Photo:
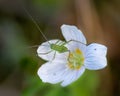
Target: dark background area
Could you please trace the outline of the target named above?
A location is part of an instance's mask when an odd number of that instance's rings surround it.
[[[120,96],[120,37],[120,0],[0,0],[0,96]],[[86,37],[88,44],[94,42],[100,43],[106,45],[108,48],[108,52],[107,56],[108,62],[108,66],[104,69],[97,71],[91,71],[87,70],[80,79],[68,86],[63,88],[59,84],[53,85],[42,82],[37,75],[37,71],[40,66],[45,62],[38,57],[36,52],[37,48],[31,48],[31,46],[40,44],[46,41],[38,30],[36,26],[33,22],[30,17],[25,10],[27,10],[34,19],[38,24],[40,28],[47,38],[48,40],[57,38],[63,40],[64,40],[61,33],[60,26],[63,24],[76,25],[80,29],[81,29]]]

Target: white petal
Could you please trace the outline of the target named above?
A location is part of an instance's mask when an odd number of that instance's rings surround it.
[[[57,44],[63,42],[64,41],[58,40],[56,39],[56,40],[51,40],[43,43],[38,47],[38,49],[37,49],[37,53],[40,58],[44,59],[44,60],[50,61],[54,59],[54,57],[56,57],[56,56],[58,53],[56,52],[56,54],[55,54],[55,51],[50,48],[50,44],[55,44],[56,42],[58,42]],[[58,42],[59,41],[59,42]]]
[[[41,78],[43,82],[46,82],[54,84],[61,82],[63,79],[64,78],[63,75],[66,69],[66,68],[65,64],[61,63],[57,63],[53,62],[50,63],[49,61],[48,63],[44,64],[39,68],[38,73],[39,77]]]
[[[87,46],[83,44],[81,44],[77,42],[72,41],[72,42],[66,44],[67,48],[71,51],[75,51],[77,48],[81,50],[83,53],[84,54],[86,50],[86,48]]]
[[[86,39],[82,32],[75,26],[69,25],[65,25],[64,23],[61,27],[62,33],[66,40],[67,41],[71,40],[75,40],[83,43],[86,44]]]
[[[64,80],[61,84],[61,86],[65,87],[66,86],[70,84],[76,80],[84,73],[85,69],[84,67],[80,67],[82,68],[79,70],[73,70],[67,69],[69,70],[65,72],[64,75]]]
[[[96,70],[101,69],[107,66],[107,58],[106,60],[107,47],[106,47],[103,45],[95,43],[88,45],[86,50],[85,61],[85,67],[88,69],[92,70]]]
[[[63,53],[57,54],[54,60],[54,62],[58,63],[56,62],[60,63],[58,62],[63,63],[67,62],[69,54],[69,52],[65,52]]]

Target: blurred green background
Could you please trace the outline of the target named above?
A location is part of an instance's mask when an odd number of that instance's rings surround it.
[[[0,0],[0,96],[120,96],[120,48],[120,0]],[[95,42],[103,44],[108,47],[108,52],[107,56],[108,60],[108,66],[104,69],[97,71],[91,71],[87,70],[77,81],[66,87],[62,87],[58,84],[54,85],[46,83],[42,83],[37,74],[38,68],[45,62],[37,56],[36,49],[38,48],[32,48],[29,46],[38,45],[46,41],[38,30],[36,26],[32,21],[28,14],[26,13],[25,9],[27,10],[38,24],[45,35],[49,39],[47,40],[54,39],[58,38],[64,40],[61,33],[60,26],[63,24],[75,25],[79,27],[83,32],[87,39],[88,43]]]

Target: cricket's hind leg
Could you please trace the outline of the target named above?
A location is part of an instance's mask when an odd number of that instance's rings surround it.
[[[86,45],[85,43],[75,40],[70,40],[66,42],[66,44],[72,42],[76,42],[81,44]]]

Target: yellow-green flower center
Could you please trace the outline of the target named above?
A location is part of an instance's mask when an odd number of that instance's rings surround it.
[[[74,69],[79,70],[80,68],[84,63],[84,58],[83,54],[81,50],[77,48],[75,51],[69,53],[68,62],[68,66],[70,69]]]

